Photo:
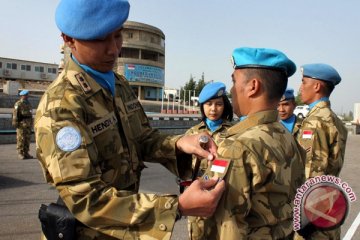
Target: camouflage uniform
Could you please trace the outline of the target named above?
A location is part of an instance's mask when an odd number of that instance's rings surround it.
[[[347,137],[347,130],[342,122],[330,108],[330,102],[326,101],[321,101],[314,106],[303,121],[300,129],[296,137],[301,146],[306,150],[306,158],[305,173],[306,179],[316,176],[329,175],[339,176],[343,164]],[[318,231],[311,236],[311,239],[340,239],[340,228],[330,231]]]
[[[33,123],[32,112],[32,108],[30,102],[26,99],[22,99],[22,98],[16,102],[14,106],[12,121],[12,125],[16,128],[17,134],[17,150],[20,158],[26,158],[30,157],[29,153],[29,147],[31,138],[31,134]]]
[[[292,133],[293,136],[295,137],[297,134],[301,126],[303,119],[296,116],[296,118],[294,126]]]
[[[122,76],[116,75],[114,97],[81,69],[77,64],[70,60],[58,79],[51,84],[40,101],[36,114],[35,125],[37,156],[43,169],[46,180],[57,188],[63,201],[76,218],[85,225],[77,226],[77,239],[169,239],[174,225],[178,201],[177,195],[142,194],[138,192],[140,173],[144,166],[143,161],[159,162],[175,174],[179,175],[178,169],[191,169],[191,158],[177,162],[175,151],[175,142],[180,137],[172,137],[161,135],[150,127],[148,120],[139,102],[126,81]],[[80,146],[72,151],[61,150],[57,134],[65,127],[69,127],[78,131],[81,135]],[[69,140],[76,143],[76,136],[72,135]],[[181,162],[185,166],[178,166]]]
[[[203,121],[189,129],[185,134],[190,135],[199,133],[207,131],[206,132],[213,138],[220,133],[225,131],[233,125],[228,121],[224,121],[220,126],[220,127],[213,132],[209,131],[207,127],[205,122]],[[194,240],[197,239],[201,239],[201,236],[203,236],[204,220],[204,218],[200,217],[195,217],[189,216],[188,219],[188,223],[189,237]],[[207,159],[203,159],[200,164],[198,176],[201,177],[206,170],[208,166],[208,161]],[[193,167],[194,167],[196,159],[197,158],[193,158]]]
[[[215,213],[214,216],[205,220],[205,239],[291,239],[293,234],[292,215],[293,200],[297,189],[304,181],[304,160],[305,154],[293,137],[278,121],[278,111],[264,111],[249,115],[246,119],[230,128],[227,132],[219,134],[218,157],[230,162],[224,175],[215,175],[224,177],[227,187]],[[215,174],[210,167],[204,176],[211,176]]]

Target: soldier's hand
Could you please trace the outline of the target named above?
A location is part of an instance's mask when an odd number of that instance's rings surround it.
[[[205,158],[209,160],[213,160],[216,156],[217,146],[209,135],[205,133],[199,133],[201,134],[190,135],[186,135],[182,137],[176,142],[176,146],[178,150],[188,154],[193,154],[200,158]],[[199,140],[201,136],[203,136],[204,135],[208,136],[209,141],[206,145],[205,149],[204,149]]]
[[[184,193],[180,195],[179,200],[179,205],[178,207],[182,215],[188,216],[192,216],[209,217],[215,212],[217,205],[225,189],[225,183],[222,179],[220,182],[218,178],[212,178],[206,181],[202,180],[196,180],[186,189]]]

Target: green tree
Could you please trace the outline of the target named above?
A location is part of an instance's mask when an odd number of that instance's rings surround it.
[[[301,105],[305,105],[304,104],[301,99],[301,96],[300,92],[298,92],[296,98],[295,96],[295,101],[297,105],[297,106]]]
[[[195,91],[195,95],[198,96],[199,96],[200,93],[205,85],[205,80],[204,73],[202,73],[202,75],[201,80],[200,78],[196,85]]]
[[[189,97],[189,90],[192,91],[191,94],[192,97],[193,95],[193,91],[195,90],[196,86],[196,82],[191,74],[190,77],[189,81],[185,83],[184,87],[181,87],[180,91],[180,95],[181,99],[184,99],[184,93],[187,101]]]

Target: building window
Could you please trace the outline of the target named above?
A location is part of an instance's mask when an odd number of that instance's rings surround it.
[[[0,62],[0,68],[2,68],[2,62]]]
[[[7,63],[7,64],[6,68],[9,69],[11,69],[16,70],[17,68],[17,64],[15,63]]]
[[[35,72],[39,72],[43,73],[44,71],[44,67],[42,66],[35,66]]]
[[[142,53],[142,59],[147,60],[158,61],[158,53],[156,52],[143,50]]]
[[[127,35],[128,38],[133,38],[133,33],[132,32],[128,32]]]
[[[48,68],[48,73],[55,74],[56,74],[56,68]]]
[[[139,49],[129,48],[122,48],[120,53],[120,57],[124,58],[128,58],[139,59]]]
[[[31,65],[21,65],[21,70],[24,71],[31,71]]]

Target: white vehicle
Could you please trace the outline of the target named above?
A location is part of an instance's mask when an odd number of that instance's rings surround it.
[[[306,117],[306,116],[310,110],[308,105],[302,105],[300,106],[296,106],[295,111],[294,109],[294,113],[297,117],[302,118]]]
[[[190,98],[193,105],[195,106],[199,106],[199,97],[194,97],[194,96]]]

